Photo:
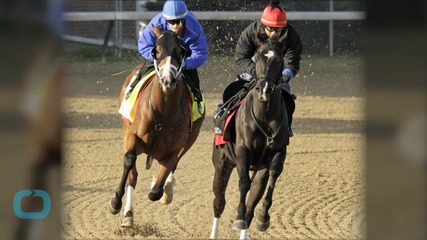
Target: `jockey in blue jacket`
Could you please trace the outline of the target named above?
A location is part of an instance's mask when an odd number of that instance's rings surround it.
[[[182,72],[184,79],[190,86],[196,101],[200,102],[202,99],[198,74],[197,69],[206,62],[208,55],[208,49],[206,36],[202,27],[193,13],[189,12],[185,3],[181,0],[167,0],[163,7],[163,12],[156,15],[150,22],[144,30],[138,41],[138,52],[147,60],[143,66],[141,72],[147,73],[148,69],[152,67],[153,58],[152,54],[152,50],[155,46],[156,41],[156,37],[152,29],[153,26],[160,28],[162,31],[171,30],[178,34],[182,39],[182,44],[185,49],[189,53],[184,61],[185,65]],[[138,82],[139,78],[137,78],[134,82]],[[136,83],[132,83],[135,87]]]

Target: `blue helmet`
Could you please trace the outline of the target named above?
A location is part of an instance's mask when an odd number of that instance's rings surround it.
[[[186,16],[188,12],[187,7],[183,0],[167,0],[164,5],[163,8],[163,16],[168,20],[184,19]]]

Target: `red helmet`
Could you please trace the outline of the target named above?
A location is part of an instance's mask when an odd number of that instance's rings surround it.
[[[264,10],[261,17],[261,21],[265,26],[274,27],[280,27],[278,28],[286,27],[287,23],[286,13],[284,8],[277,6],[278,7],[273,7],[269,4]]]

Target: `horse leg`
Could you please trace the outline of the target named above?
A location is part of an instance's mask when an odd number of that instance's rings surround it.
[[[126,193],[127,194],[126,203],[123,213],[124,213],[124,218],[122,221],[121,227],[124,227],[133,228],[134,224],[133,213],[134,213],[133,204],[133,192],[136,186],[138,174],[137,170],[135,165],[131,170],[128,176],[127,182]]]
[[[256,173],[255,177],[252,182],[247,202],[246,217],[246,219],[248,223],[248,228],[250,227],[252,220],[254,216],[254,210],[261,199],[267,186],[269,174],[268,168],[263,168],[265,169],[258,170]]]
[[[125,184],[129,174],[129,173],[133,167],[134,168],[137,157],[136,152],[134,149],[130,149],[125,153],[123,162],[124,166],[123,173],[118,187],[115,192],[115,196],[111,199],[109,207],[112,214],[117,214],[120,210],[122,206],[122,198],[124,194],[125,190]]]
[[[173,199],[173,188],[175,184],[175,179],[173,175],[174,173],[174,171],[172,171],[167,178],[163,190],[164,188],[164,193],[161,199],[160,198],[160,203],[167,205],[171,203]]]
[[[279,152],[275,154],[271,163],[269,171],[270,173],[268,189],[266,196],[263,202],[263,206],[256,220],[256,225],[258,230],[263,231],[268,230],[270,223],[270,217],[268,213],[269,210],[272,205],[272,198],[275,185],[277,180],[281,173],[282,173],[286,154],[286,149],[285,152]]]
[[[248,150],[244,147],[240,147],[236,149],[236,165],[237,171],[239,178],[239,186],[240,198],[239,204],[237,210],[237,215],[236,219],[232,225],[233,229],[241,229],[241,237],[242,239],[242,234],[246,234],[246,230],[248,226],[246,219],[246,197],[247,193],[250,189],[251,185],[251,181],[249,175],[250,154]]]
[[[213,184],[213,192],[215,197],[213,201],[214,217],[210,239],[216,239],[218,235],[219,227],[219,221],[222,214],[224,210],[226,202],[225,197],[225,193],[233,168],[232,164],[226,157],[224,153],[219,149],[214,146],[213,155],[212,159],[215,169]]]
[[[175,169],[176,164],[176,160],[171,160],[168,162],[173,162],[165,165],[161,164],[158,172],[153,184],[152,185],[151,190],[148,197],[151,201],[156,201],[160,200],[163,195],[164,191],[164,185],[166,181],[166,179],[172,171],[172,169]]]

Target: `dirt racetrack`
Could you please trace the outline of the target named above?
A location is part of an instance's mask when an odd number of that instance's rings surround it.
[[[122,211],[117,215],[110,214],[107,205],[117,186],[122,172],[122,133],[116,97],[126,74],[114,74],[134,67],[134,63],[113,62],[105,64],[89,62],[83,63],[71,63],[69,67],[64,104],[66,119],[64,131],[63,198],[62,203],[63,225],[63,239],[140,239],[144,238],[175,239],[209,239],[213,217],[212,200],[212,181],[214,170],[211,161],[213,134],[212,114],[223,87],[234,78],[236,73],[229,70],[229,60],[215,62],[211,59],[200,71],[202,85],[207,101],[207,116],[201,133],[193,148],[182,158],[175,175],[177,181],[173,203],[165,206],[148,200],[151,177],[155,175],[158,167],[156,161],[150,170],[145,170],[145,156],[139,156],[137,163],[139,176],[135,194],[135,229],[122,229],[120,225],[123,215]],[[343,56],[331,58],[305,56],[299,76],[292,82],[293,90],[298,96],[294,124],[296,135],[291,139],[284,170],[277,183],[270,212],[271,218],[270,228],[264,232],[258,232],[253,224],[249,230],[249,236],[253,239],[363,239],[365,235],[365,178],[363,121],[364,117],[363,78],[360,74],[363,58]],[[231,229],[231,224],[235,217],[238,197],[237,174],[233,172],[226,194],[227,205],[221,219],[219,239],[238,239],[239,233]]]

